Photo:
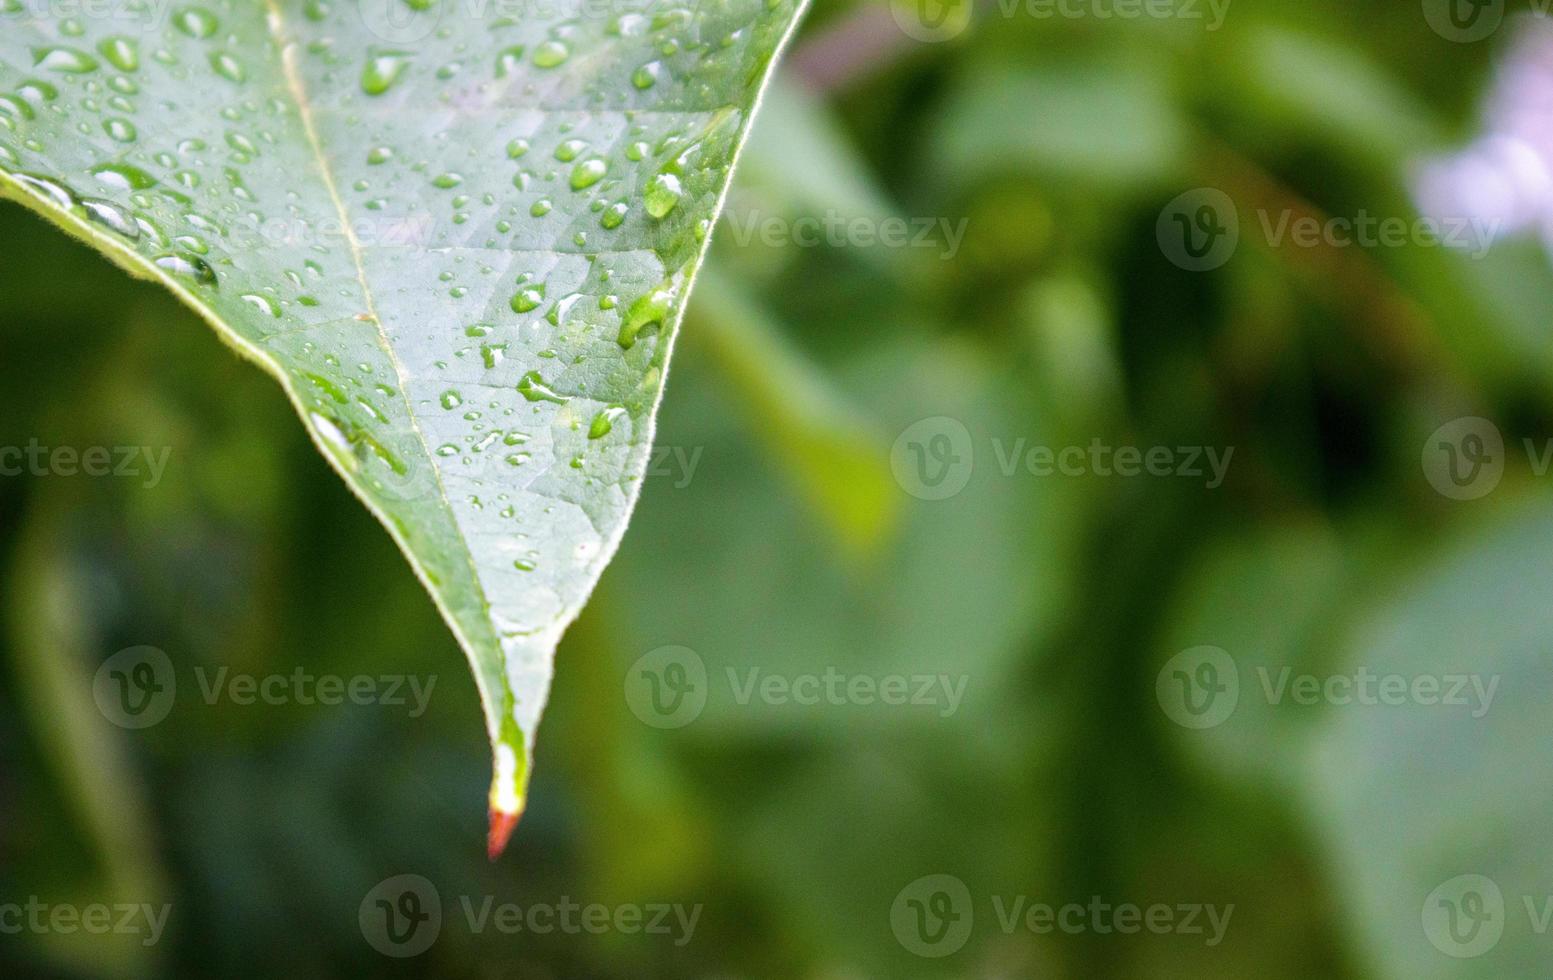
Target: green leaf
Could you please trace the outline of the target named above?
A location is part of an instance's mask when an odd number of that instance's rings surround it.
[[[208,320],[222,338],[279,380],[320,449],[399,544],[470,658],[496,756],[491,802],[493,856],[524,807],[534,734],[550,683],[554,648],[615,551],[640,488],[672,340],[762,84],[798,17],[802,0],[724,0],[614,12],[577,0],[506,18],[504,5],[466,6],[446,0],[278,0],[116,8],[112,16],[58,19],[9,0],[0,1],[0,193],[30,206],[135,274],[160,281]],[[338,575],[351,578],[350,555],[339,555]]]

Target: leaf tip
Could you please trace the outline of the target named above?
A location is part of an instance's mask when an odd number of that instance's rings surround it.
[[[502,855],[521,816],[521,812],[513,813],[501,812],[493,808],[489,810],[488,855],[488,859],[494,863]]]

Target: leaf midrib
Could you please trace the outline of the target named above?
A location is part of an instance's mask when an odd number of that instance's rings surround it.
[[[351,261],[378,343],[395,371],[408,422],[420,443],[440,500],[456,535],[483,612],[488,613],[491,603],[474,562],[473,553],[449,499],[443,477],[436,465],[431,445],[417,419],[409,392],[409,375],[386,334],[366,272],[362,251],[313,120],[310,100],[300,73],[294,63],[295,44],[290,41],[286,21],[277,0],[264,0],[267,11],[266,27],[278,49],[281,70],[288,92],[297,106],[300,121],[320,177],[340,220]],[[472,659],[477,654],[449,609],[445,617]],[[493,629],[489,639],[502,667],[501,674],[503,689],[507,688],[505,653]],[[477,684],[483,684],[477,662],[474,671]],[[499,721],[493,717],[490,724],[497,726]]]

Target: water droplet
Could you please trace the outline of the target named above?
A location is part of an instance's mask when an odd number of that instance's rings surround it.
[[[547,214],[552,210],[553,205],[551,201],[547,199],[539,199],[530,207],[530,215],[537,218],[542,217]]]
[[[570,162],[576,159],[587,146],[585,141],[578,139],[569,139],[558,144],[554,154],[555,158],[562,162]]]
[[[57,72],[73,74],[82,74],[94,71],[100,66],[95,58],[77,49],[63,46],[33,49],[35,67]]]
[[[378,146],[369,151],[367,159],[367,163],[371,165],[380,165],[392,159],[394,155],[394,151],[390,147],[384,146]]]
[[[496,78],[505,78],[519,70],[525,49],[522,45],[515,45],[498,52],[496,66]]]
[[[173,275],[190,280],[201,285],[216,285],[217,277],[213,268],[201,258],[173,253],[156,256],[152,261],[155,266]]]
[[[139,56],[137,42],[132,39],[120,35],[104,39],[98,46],[98,50],[107,61],[122,71],[136,71],[139,66]]]
[[[449,189],[457,186],[461,183],[463,179],[461,175],[453,172],[447,172],[439,175],[432,180],[432,184],[436,187],[443,189]]]
[[[536,309],[544,298],[544,286],[531,287],[521,290],[513,296],[510,304],[512,309],[518,313],[526,313]]]
[[[88,198],[81,201],[81,205],[89,219],[131,240],[137,240],[141,234],[140,228],[127,213],[111,202]]]
[[[130,164],[113,163],[99,165],[90,169],[89,173],[105,185],[122,191],[145,190],[152,188],[157,184],[157,180],[147,172]]]
[[[594,158],[582,162],[573,169],[570,178],[570,186],[575,191],[586,189],[601,180],[607,171],[607,165],[605,160]]]
[[[527,401],[532,402],[546,401],[558,404],[564,404],[567,400],[545,384],[538,371],[530,371],[521,378],[517,386],[517,390]]]
[[[524,559],[518,559],[513,562],[514,568],[521,571],[533,571],[536,566],[534,562]]]
[[[530,149],[530,145],[527,140],[519,138],[511,140],[507,145],[506,150],[509,159],[518,159],[525,155]]]
[[[137,134],[136,128],[127,120],[120,118],[115,117],[104,120],[103,127],[111,139],[121,143],[129,143],[135,141]]]
[[[683,189],[677,177],[672,174],[658,174],[649,183],[644,193],[645,204],[648,213],[657,219],[662,219],[672,212],[683,196]]]
[[[606,229],[613,229],[618,227],[622,224],[629,209],[628,205],[623,202],[617,202],[606,209],[601,216],[600,221],[601,226]]]
[[[192,38],[201,39],[211,37],[219,27],[219,22],[215,16],[208,11],[197,7],[182,8],[174,14],[173,22],[179,31]]]
[[[226,52],[214,52],[210,57],[209,61],[213,69],[221,76],[232,82],[240,84],[246,80],[246,70],[240,61],[234,56]]]
[[[361,77],[361,86],[366,95],[377,96],[386,93],[404,73],[409,64],[409,53],[400,51],[376,51],[370,53]]]
[[[261,294],[251,293],[242,294],[239,298],[250,305],[263,314],[278,319],[281,315],[280,307],[271,299]]]
[[[632,76],[632,85],[639,90],[645,90],[650,88],[657,82],[662,66],[660,61],[652,61],[637,68]]]
[[[616,341],[623,348],[630,349],[642,331],[661,323],[671,310],[676,295],[669,287],[661,287],[643,295],[632,304],[628,311]]]
[[[75,196],[68,187],[49,178],[33,174],[17,173],[12,175],[13,179],[27,188],[45,197],[58,207],[68,210],[76,204]]]
[[[444,392],[440,398],[440,403],[443,408],[447,410],[452,410],[462,405],[463,401],[461,395],[456,391],[451,389]]]
[[[534,62],[537,67],[544,68],[552,68],[561,65],[569,58],[570,50],[564,43],[554,40],[547,40],[536,47],[534,54]]]
[[[616,420],[622,417],[627,413],[623,406],[611,406],[596,415],[591,422],[588,432],[588,439],[595,440],[602,438],[610,433]]]

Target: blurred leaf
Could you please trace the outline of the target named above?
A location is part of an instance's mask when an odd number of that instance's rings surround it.
[[[755,432],[769,445],[779,466],[831,526],[844,550],[855,557],[871,554],[894,525],[900,503],[899,492],[885,464],[883,437],[786,343],[781,334],[732,279],[717,274],[715,266],[705,272],[693,325],[704,332],[721,370],[729,377]]]
[[[30,206],[135,274],[162,282],[283,385],[320,449],[402,548],[472,661],[496,758],[490,801],[494,855],[524,807],[533,738],[551,678],[553,649],[619,543],[645,466],[669,347],[763,77],[799,13],[796,4],[727,0],[628,34],[597,18],[569,21],[565,31],[543,19],[440,22],[442,10],[420,4],[401,22],[362,8],[276,1],[177,8],[169,22],[41,17],[12,4],[0,16],[0,109],[0,193]],[[531,152],[567,164],[549,172],[513,163]],[[106,106],[95,96],[107,76],[122,77]]]
[[[1553,688],[1548,652],[1553,646],[1553,604],[1547,603],[1546,584],[1553,576],[1553,509],[1541,501],[1472,522],[1415,571],[1379,590],[1378,605],[1361,623],[1339,670],[1405,678],[1409,685],[1399,703],[1344,704],[1325,708],[1318,740],[1302,768],[1309,804],[1327,844],[1329,866],[1346,905],[1346,921],[1375,975],[1410,979],[1533,976],[1547,964],[1547,939],[1537,928],[1553,883],[1553,865],[1545,841],[1553,788],[1547,727]],[[1461,689],[1452,681],[1414,697],[1411,684],[1418,677],[1466,679]],[[1463,888],[1458,875],[1485,875],[1495,887]]]
[[[991,62],[976,63],[952,88],[931,129],[933,172],[944,174],[951,186],[962,187],[1005,171],[1034,172],[1060,183],[1068,180],[1079,186],[1128,191],[1160,181],[1178,168],[1186,143],[1185,124],[1167,86],[1162,84],[1163,68],[1154,58],[1140,52],[1117,53],[1088,59],[1048,51],[1038,65]]]

